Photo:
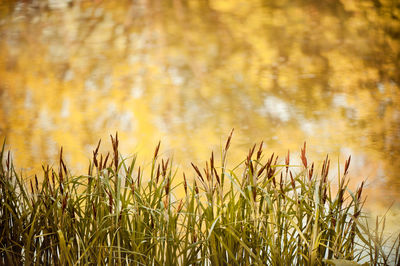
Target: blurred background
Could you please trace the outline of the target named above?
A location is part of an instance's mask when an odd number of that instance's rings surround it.
[[[93,149],[101,137],[105,151],[110,148],[109,134],[119,133],[122,153],[127,156],[137,152],[142,161],[149,162],[155,146],[161,139],[164,155],[173,157],[182,170],[189,168],[190,162],[203,163],[212,151],[218,151],[231,129],[235,128],[230,157],[232,164],[241,160],[253,143],[264,140],[267,154],[274,152],[283,158],[289,148],[295,163],[298,158],[298,152],[304,141],[308,143],[308,157],[318,166],[327,153],[333,160],[333,183],[338,163],[352,154],[350,173],[353,189],[366,178],[367,208],[373,214],[383,214],[392,206],[389,212],[392,228],[399,228],[396,222],[400,217],[400,132],[400,3],[396,0],[260,0],[256,1],[236,0],[123,0],[113,1],[91,0],[1,0],[0,5],[0,138],[7,137],[7,147],[11,149],[18,168],[28,177],[40,169],[42,163],[54,163],[62,146],[71,171],[78,174],[86,168]]]

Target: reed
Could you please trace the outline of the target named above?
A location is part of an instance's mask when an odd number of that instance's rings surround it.
[[[320,170],[307,160],[305,143],[301,150],[301,166],[291,166],[289,151],[282,164],[276,155],[265,156],[262,143],[251,148],[241,164],[231,169],[227,167],[228,152],[232,137],[232,131],[225,145],[221,150],[221,160],[215,160],[213,152],[203,167],[192,164],[193,170],[189,179],[185,173],[179,181],[172,161],[159,156],[160,142],[157,146],[149,169],[137,165],[136,156],[124,159],[120,154],[118,136],[111,136],[112,152],[105,155],[99,153],[100,141],[93,154],[87,174],[72,177],[63,158],[61,149],[58,169],[43,165],[43,171],[28,184],[16,171],[9,152],[2,147],[0,157],[0,264],[12,265],[25,264],[86,264],[181,265],[243,265],[256,264],[279,265],[333,265],[348,262],[370,262],[377,265],[400,264],[400,237],[392,238],[393,245],[387,248],[387,241],[382,234],[384,228],[378,220],[374,230],[367,224],[363,210],[363,182],[354,193],[349,190],[347,175],[351,157],[346,161],[343,173],[339,173],[337,187],[333,186],[328,177],[331,160],[326,156]],[[185,193],[184,197],[177,199],[176,192],[182,185]]]

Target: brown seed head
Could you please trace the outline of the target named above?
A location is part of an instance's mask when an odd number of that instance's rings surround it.
[[[183,173],[184,187],[185,193],[187,196],[187,183],[184,171]]]
[[[117,173],[118,171],[119,160],[118,149],[119,140],[118,139],[118,132],[116,132],[115,139],[114,139],[112,135],[110,135],[112,143],[114,155],[113,161],[114,161],[115,172]]]
[[[234,132],[234,128],[232,128],[231,132],[227,140],[225,147],[225,150],[226,152],[229,148],[233,132]]]
[[[154,154],[154,159],[156,159],[158,154],[161,142],[160,140],[158,144],[156,147]]]
[[[179,204],[177,208],[177,213],[178,213],[182,210],[183,206],[183,202],[182,199],[181,199]]]
[[[214,168],[214,157],[213,152],[212,152],[210,160],[210,164],[211,172]]]
[[[254,153],[256,146],[256,144],[254,144],[254,145],[249,151],[248,157],[248,161],[250,161],[252,157],[252,156]]]
[[[7,171],[10,171],[11,160],[10,155],[10,151],[7,152],[7,156],[6,163]]]
[[[202,176],[202,175],[197,166],[195,166],[192,162],[191,164],[192,166],[196,172],[203,182],[204,184],[204,180]]]
[[[291,170],[289,173],[290,175],[292,188],[295,190],[296,189],[295,185],[295,181],[292,175],[292,174]]]
[[[110,153],[108,152],[105,159],[103,164],[102,169],[106,168],[107,163]]]
[[[32,194],[34,194],[33,183],[32,185],[32,180],[30,180],[30,185]]]
[[[266,168],[267,166],[267,164],[266,164],[258,171],[257,176],[258,177],[261,175]]]
[[[199,194],[199,190],[196,182],[194,179],[194,188],[197,195]]]
[[[252,176],[254,172],[254,168],[251,160],[250,159],[249,163],[248,167],[249,166],[250,173]]]
[[[158,184],[160,173],[160,165],[159,163],[157,167],[156,178],[156,183]]]
[[[92,203],[92,208],[94,216],[95,220],[97,215],[97,210],[93,202]]]
[[[361,184],[360,188],[357,190],[357,199],[360,200],[364,184],[364,180]]]
[[[62,207],[62,213],[64,213],[65,208],[66,208],[68,196],[68,192],[67,192],[65,197],[63,198]]]
[[[286,173],[287,173],[289,169],[290,159],[290,152],[289,149],[286,157],[285,160],[286,169]]]
[[[38,183],[38,179],[36,173],[35,176],[35,186],[37,191],[39,191]]]
[[[163,204],[164,202],[164,207],[166,210],[169,204],[169,198],[168,193],[167,195],[164,199]]]
[[[262,140],[259,146],[259,148],[257,152],[257,160],[260,160],[262,153],[263,142]]]
[[[309,170],[309,180],[311,180],[313,175],[314,167],[314,162],[313,162],[310,169]]]
[[[166,181],[165,187],[164,185],[166,195],[169,195],[170,189],[170,178],[167,178],[167,183]]]
[[[108,194],[109,198],[109,209],[110,213],[112,213],[113,199],[111,192],[110,193],[107,189],[106,192]]]
[[[204,168],[204,172],[207,179],[209,182],[211,179],[211,178],[208,166],[208,162],[206,160],[206,167]]]
[[[137,186],[140,187],[141,177],[141,169],[139,165],[138,169],[137,178]]]
[[[303,164],[305,168],[307,168],[307,164],[306,151],[306,142],[304,142],[304,146],[305,147],[301,148],[301,159]]]
[[[96,148],[94,152],[93,152],[95,156],[97,156],[99,148],[101,143],[101,139],[100,139]]]
[[[351,159],[351,154],[348,159],[347,161],[346,159],[344,171],[344,175],[347,175]]]
[[[219,185],[220,183],[220,178],[215,168],[213,170],[216,177],[216,179]]]

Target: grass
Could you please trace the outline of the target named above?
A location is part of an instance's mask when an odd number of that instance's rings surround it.
[[[346,161],[343,173],[338,174],[336,188],[328,178],[330,161],[326,156],[318,175],[313,163],[309,163],[306,156],[306,144],[301,150],[301,166],[290,165],[290,153],[281,164],[276,155],[265,156],[261,145],[253,146],[241,164],[231,169],[227,169],[227,156],[233,132],[221,150],[221,159],[215,160],[213,152],[203,168],[192,164],[193,170],[188,179],[184,173],[180,183],[176,181],[176,170],[171,160],[159,156],[160,143],[156,148],[151,165],[146,169],[136,164],[136,157],[127,159],[121,157],[118,151],[118,136],[111,137],[113,149],[108,155],[99,154],[100,141],[94,153],[86,175],[71,176],[60,151],[59,166],[54,168],[44,165],[41,175],[29,183],[18,174],[3,144],[0,157],[0,264],[14,265],[25,264],[64,264],[69,265],[86,264],[179,265],[245,265],[256,264],[279,265],[345,265],[340,263],[368,262],[375,265],[400,264],[399,237],[392,238],[393,244],[388,247],[387,240],[382,235],[384,223],[378,220],[374,229],[367,223],[362,210],[363,202],[362,194],[363,184],[353,193],[348,188],[348,173],[350,158]],[[183,187],[185,195],[178,200],[175,192]]]

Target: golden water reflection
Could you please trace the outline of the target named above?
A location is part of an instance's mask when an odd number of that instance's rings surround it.
[[[38,170],[42,162],[52,162],[63,144],[68,163],[77,171],[86,168],[91,151],[99,139],[108,140],[109,134],[119,131],[123,154],[138,152],[142,158],[150,158],[154,146],[161,138],[165,153],[174,155],[174,160],[184,168],[192,161],[203,162],[212,149],[216,150],[232,128],[236,128],[231,157],[233,161],[238,160],[254,142],[264,140],[268,150],[284,155],[288,149],[295,151],[307,140],[310,157],[318,161],[328,152],[334,159],[352,155],[352,175],[354,187],[364,179],[368,180],[368,206],[378,212],[394,203],[393,212],[400,210],[400,201],[395,199],[400,195],[400,41],[400,7],[395,1],[385,0],[366,1],[348,0],[242,1],[236,0],[182,1],[121,0],[117,1],[28,0],[24,1],[1,1],[0,7],[0,135],[6,137],[18,165],[30,173]]]

